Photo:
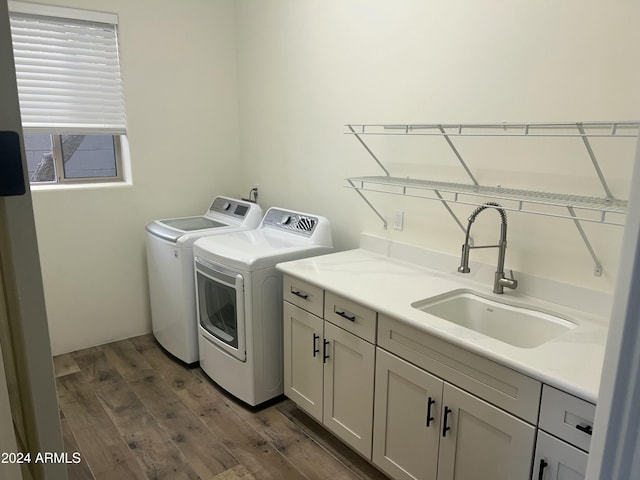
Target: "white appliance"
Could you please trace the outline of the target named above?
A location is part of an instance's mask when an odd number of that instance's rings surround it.
[[[227,391],[248,404],[255,406],[283,393],[283,350],[282,275],[274,266],[280,262],[329,253],[333,249],[330,222],[324,217],[276,208],[270,208],[256,230],[238,232],[199,239],[194,245],[194,259],[196,279],[196,298],[199,327],[200,366],[210,378]]]
[[[186,363],[192,363],[198,361],[197,318],[194,302],[195,296],[193,258],[193,244],[200,237],[256,228],[260,222],[263,212],[259,205],[254,203],[221,196],[216,196],[205,215],[156,220],[146,225],[147,258],[153,334],[158,341],[168,352]]]

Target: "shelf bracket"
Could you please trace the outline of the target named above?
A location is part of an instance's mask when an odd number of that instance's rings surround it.
[[[443,197],[437,189],[432,190],[440,200],[442,204],[453,218],[454,220],[466,235],[466,228],[459,219],[448,204],[448,203]],[[469,243],[472,247],[474,244],[473,238],[470,235],[469,239]]]
[[[448,134],[442,125],[437,125],[444,138],[462,166],[470,178],[474,185],[478,185],[478,183],[474,176],[466,164],[455,146],[451,140]]]
[[[366,143],[362,140],[360,136],[354,129],[351,124],[347,126],[357,139],[378,165],[384,172],[386,176],[390,176],[389,172],[371,150]],[[386,225],[385,228],[386,230]]]
[[[380,219],[382,221],[384,230],[388,230],[388,225],[386,219],[380,213],[362,193],[354,184],[351,179],[346,179],[351,186],[356,192],[371,209]]]
[[[594,273],[595,276],[601,276],[603,271],[601,262],[599,260],[580,222],[576,217],[575,211],[573,207],[569,206],[567,208],[580,235],[595,264]]]
[[[595,154],[590,144],[589,140],[582,123],[577,123],[576,125],[581,135],[581,137],[595,170],[598,177],[605,192],[606,198],[612,201],[614,198],[610,190],[603,173],[601,170]]]

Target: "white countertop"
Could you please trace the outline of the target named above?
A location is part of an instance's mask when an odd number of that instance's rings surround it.
[[[368,307],[380,313],[405,322],[412,326],[521,372],[534,378],[596,404],[605,349],[608,326],[608,318],[513,291],[500,295],[491,293],[492,283],[475,281],[464,275],[442,272],[365,249],[357,249],[337,253],[277,264],[278,270],[314,284]],[[577,327],[535,348],[519,348],[473,331],[411,307],[411,303],[461,288],[468,288],[497,300],[510,300],[553,312],[576,323]]]

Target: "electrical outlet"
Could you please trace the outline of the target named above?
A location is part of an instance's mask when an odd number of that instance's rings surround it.
[[[396,210],[395,212],[394,210],[393,223],[393,229],[395,230],[402,231],[403,229],[404,212],[401,210]]]

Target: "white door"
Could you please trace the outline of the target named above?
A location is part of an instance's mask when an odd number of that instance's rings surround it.
[[[503,480],[529,480],[535,435],[535,427],[445,382],[443,393],[443,407],[437,480],[473,480],[480,479]]]
[[[323,324],[324,320],[299,308],[284,301],[284,393],[299,406],[322,423],[323,379],[323,352],[327,349],[323,344]]]
[[[9,386],[9,400],[13,422],[20,443],[33,452],[62,452],[63,448],[51,355],[51,351],[31,196],[28,187],[25,195],[10,197],[0,197],[0,287],[6,303],[0,304],[0,340],[4,362],[4,370]],[[7,7],[7,1],[0,1],[0,99],[0,131],[17,132],[21,138],[22,133]],[[45,478],[67,479],[66,464],[32,464],[36,473]],[[24,151],[22,157],[23,170],[27,171]],[[0,177],[4,174],[2,161],[0,163]]]
[[[539,431],[536,446],[536,455],[534,461],[532,480],[584,480],[588,461],[588,454],[569,444],[549,435],[543,431]]]
[[[376,355],[375,401],[373,452],[373,462],[386,473],[396,480],[407,480],[411,479],[434,480],[437,471],[438,451],[443,382],[438,378],[379,348]]]
[[[368,459],[371,459],[373,414],[375,347],[366,341],[326,321],[324,327],[324,336],[326,344],[324,371],[324,405],[323,423],[327,428]]]

